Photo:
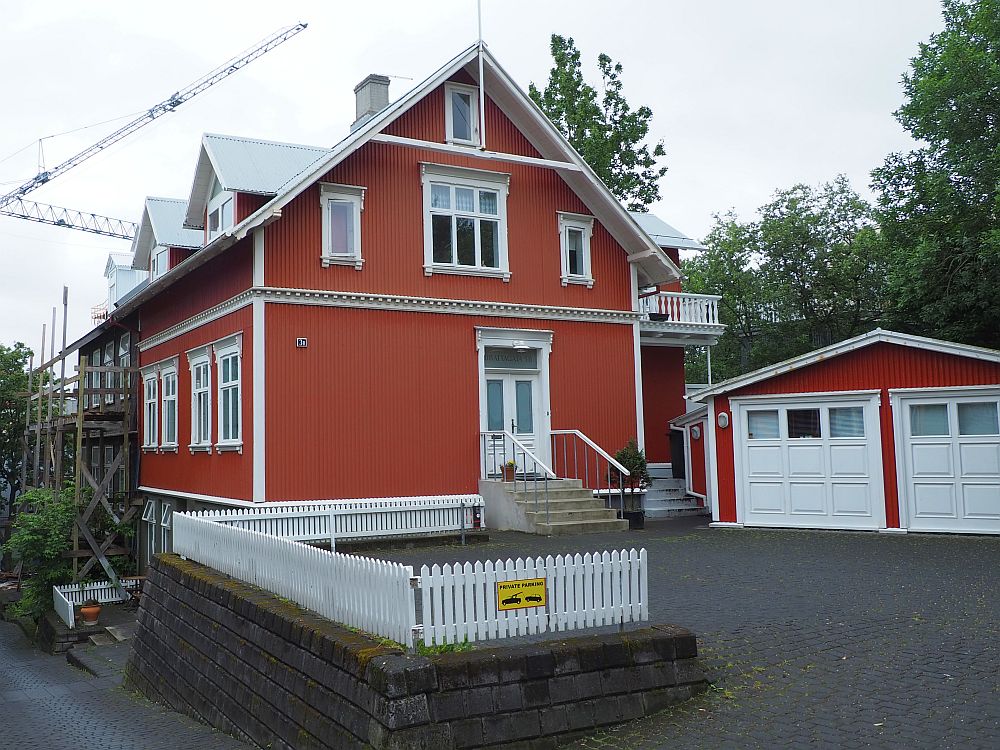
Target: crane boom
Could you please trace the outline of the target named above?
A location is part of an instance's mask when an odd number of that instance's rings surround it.
[[[202,92],[305,29],[308,24],[300,23],[278,31],[252,48],[222,65],[148,110],[116,131],[50,170],[42,172],[5,195],[0,196],[0,209],[5,209],[8,205],[119,141]],[[33,214],[25,215],[4,211],[10,215],[32,218]]]
[[[24,200],[17,198],[0,209],[0,214],[42,223],[85,231],[105,236],[129,240],[133,240],[138,226],[132,222],[92,213]]]

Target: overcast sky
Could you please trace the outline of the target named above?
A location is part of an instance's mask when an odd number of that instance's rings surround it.
[[[370,72],[395,75],[389,96],[398,97],[476,39],[476,0],[343,2],[317,1],[214,3],[176,0],[166,3],[15,0],[4,4],[0,51],[5,70],[0,120],[0,189],[4,193],[38,171],[38,138],[147,109],[281,27],[304,21],[310,28],[155,123],[29,196],[35,200],[138,221],[145,195],[188,197],[203,131],[328,146],[343,138],[354,115],[353,86]],[[889,153],[913,145],[890,114],[903,102],[899,80],[919,44],[942,25],[938,0],[721,0],[591,1],[486,0],[484,39],[520,86],[545,83],[551,64],[548,41],[552,32],[574,37],[585,59],[585,74],[596,83],[596,56],[603,51],[624,65],[625,94],[632,105],[647,104],[654,112],[652,135],[666,143],[668,172],[661,184],[662,201],[650,209],[688,234],[702,238],[712,224],[712,214],[732,209],[747,218],[776,190],[799,182],[818,183],[843,172],[865,193],[870,171]],[[64,284],[70,286],[70,341],[90,329],[90,308],[107,298],[103,273],[108,251],[127,251],[129,243],[0,216],[0,343],[22,340],[37,349],[43,322],[48,321]],[[128,121],[119,121],[44,141],[45,165],[54,166]]]

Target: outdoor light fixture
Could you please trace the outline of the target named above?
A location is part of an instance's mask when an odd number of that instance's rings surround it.
[[[729,425],[729,415],[726,413],[720,413],[717,418],[718,426],[722,429],[726,429]]]
[[[697,440],[701,438],[701,428],[696,425],[691,429],[691,435],[694,440]]]

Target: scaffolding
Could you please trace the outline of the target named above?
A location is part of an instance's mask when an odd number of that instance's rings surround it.
[[[25,420],[21,485],[24,491],[41,488],[60,493],[71,482],[77,512],[72,532],[72,549],[65,555],[72,558],[74,583],[84,580],[99,564],[112,583],[120,588],[119,578],[107,558],[114,556],[134,554],[121,530],[137,523],[141,504],[132,490],[132,459],[137,426],[132,393],[137,370],[126,365],[90,364],[87,357],[81,353],[75,375],[66,376],[66,359],[75,351],[66,351],[65,344],[61,353],[36,367],[29,367],[29,386]],[[102,507],[114,525],[112,529],[100,531],[94,515]],[[21,496],[12,509],[14,515],[31,511]],[[43,329],[42,352],[46,346]]]

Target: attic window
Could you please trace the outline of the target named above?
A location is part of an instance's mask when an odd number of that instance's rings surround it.
[[[211,195],[207,208],[207,239],[210,241],[233,226],[235,197],[233,192],[223,190],[216,176],[212,182]]]
[[[462,145],[479,146],[479,135],[478,88],[448,82],[445,86],[445,106],[446,136],[448,142]]]

